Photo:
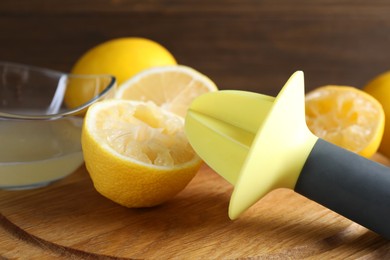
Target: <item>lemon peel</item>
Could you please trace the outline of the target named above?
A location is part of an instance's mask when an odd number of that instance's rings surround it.
[[[99,193],[115,202],[127,207],[151,207],[162,203],[170,199],[185,188],[198,171],[202,163],[201,159],[193,151],[184,134],[184,123],[182,118],[178,116],[163,110],[150,102],[144,102],[113,99],[96,103],[90,107],[86,115],[82,132],[82,145],[86,166],[96,189]]]

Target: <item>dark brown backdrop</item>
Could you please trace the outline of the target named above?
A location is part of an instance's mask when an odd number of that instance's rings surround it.
[[[305,72],[307,90],[325,84],[343,84],[361,87],[373,76],[390,68],[390,1],[380,0],[365,1],[357,0],[343,1],[321,0],[174,0],[167,1],[145,0],[11,0],[0,0],[0,60],[13,61],[60,70],[69,71],[76,59],[87,49],[101,42],[115,37],[132,36],[141,36],[155,40],[166,46],[176,57],[180,63],[194,67],[211,77],[223,89],[244,89],[275,95],[294,70],[301,70]]]

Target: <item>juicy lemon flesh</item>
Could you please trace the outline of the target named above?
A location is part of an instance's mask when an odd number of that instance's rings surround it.
[[[314,134],[323,139],[366,157],[372,156],[377,150],[383,134],[384,122],[384,115],[382,107],[374,98],[355,88],[346,86],[328,86],[321,87],[311,92],[306,95],[306,121],[309,128]]]
[[[132,208],[151,207],[165,202],[169,200],[186,187],[198,171],[202,163],[201,159],[193,151],[184,134],[184,123],[182,118],[172,113],[167,112],[151,103],[112,99],[95,103],[89,108],[85,117],[82,135],[82,141],[83,153],[87,170],[97,191],[109,199],[121,205]]]
[[[202,94],[212,91],[216,91],[217,89],[216,85],[208,78],[202,74],[188,67],[180,65],[148,69],[142,72],[120,86],[116,96],[121,99],[137,100],[144,101],[151,101],[166,110],[181,116],[184,117],[189,106],[196,97]]]
[[[98,132],[100,139],[105,141],[109,146],[122,155],[143,163],[159,166],[172,167],[189,161],[194,158],[195,154],[188,142],[183,129],[183,121],[176,117],[172,117],[162,113],[156,106],[151,103],[140,103],[136,106],[129,104],[112,109],[103,110],[97,119],[96,126],[99,130]]]

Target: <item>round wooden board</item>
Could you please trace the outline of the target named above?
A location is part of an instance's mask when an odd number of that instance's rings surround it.
[[[67,178],[48,187],[34,190],[16,191],[0,191],[0,223],[7,232],[30,246],[49,253],[47,259],[55,256],[69,258],[105,257],[110,258],[157,258],[161,259],[172,258],[230,258],[253,257],[279,259],[301,259],[306,257],[321,258],[385,258],[390,253],[390,243],[376,234],[287,189],[281,189],[273,191],[242,215],[239,219],[232,221],[227,216],[228,202],[233,187],[205,165],[194,179],[183,191],[170,201],[157,207],[144,209],[129,209],[113,203],[96,192],[84,166]],[[6,257],[16,257],[25,256],[29,253],[13,248]],[[0,242],[0,248],[10,249],[12,245]],[[375,159],[387,163],[382,156]]]

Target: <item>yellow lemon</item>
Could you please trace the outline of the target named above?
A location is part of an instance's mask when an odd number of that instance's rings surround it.
[[[217,87],[211,79],[194,69],[183,65],[172,65],[152,68],[142,71],[120,85],[116,93],[116,98],[145,101],[151,101],[162,108],[184,117],[190,104],[194,98],[204,93],[217,90]]]
[[[380,102],[383,107],[385,114],[385,127],[382,141],[380,145],[379,150],[382,154],[389,158],[390,158],[390,72],[386,72],[378,76],[373,79],[365,85],[362,89],[374,97]]]
[[[86,166],[97,191],[106,197],[126,207],[148,207],[157,205],[170,199],[184,188],[196,174],[202,162],[192,149],[185,135],[183,118],[162,109],[150,102],[133,101],[112,99],[95,103],[89,108],[85,118],[82,133],[82,145]]]
[[[323,139],[366,157],[370,157],[375,154],[380,144],[383,135],[385,118],[383,109],[381,105],[375,98],[361,90],[353,87],[345,86],[324,86],[316,89],[310,92],[306,95],[306,121],[309,128],[314,134]]]
[[[92,48],[83,54],[77,61],[72,68],[71,73],[76,74],[110,74],[115,76],[118,84],[120,84],[142,70],[157,66],[178,64],[170,52],[163,46],[156,42],[149,39],[133,37],[125,37],[110,40],[102,43]],[[79,84],[70,84],[66,92],[65,101],[68,107],[76,107],[85,103],[94,97],[98,93],[102,91],[102,89],[84,87]]]

